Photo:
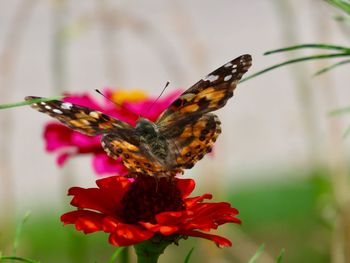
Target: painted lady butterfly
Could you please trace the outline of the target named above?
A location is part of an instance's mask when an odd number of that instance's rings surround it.
[[[123,164],[132,172],[139,172],[150,175],[171,175],[181,172],[185,169],[189,169],[207,153],[211,151],[212,147],[221,131],[219,119],[215,114],[208,113],[224,106],[232,96],[238,82],[251,65],[251,55],[242,55],[219,68],[200,80],[176,99],[161,115],[154,123],[144,118],[139,118],[135,127],[97,111],[70,103],[56,100],[32,104],[31,107],[53,117],[72,129],[90,136],[102,135],[101,140],[102,146],[109,156],[115,159],[122,157]],[[27,96],[26,100],[38,99],[39,97]]]

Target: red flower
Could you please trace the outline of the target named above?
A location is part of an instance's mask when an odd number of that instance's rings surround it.
[[[58,152],[57,162],[59,166],[64,165],[68,158],[81,154],[93,154],[92,164],[97,174],[104,174],[109,173],[123,175],[127,173],[127,169],[120,161],[112,159],[106,155],[100,143],[100,136],[90,137],[75,131],[57,122],[51,122],[46,125],[44,132],[44,136],[46,143],[46,150],[49,152]],[[133,125],[139,116],[145,117],[153,121],[162,113],[181,92],[178,90],[159,100],[149,109],[155,98],[146,98],[145,94],[139,91],[112,91],[108,89],[103,92],[108,98],[117,103],[117,105],[106,99],[102,104],[98,103],[86,93],[79,95],[71,95],[63,100],[69,102],[97,110]],[[116,106],[121,104],[122,107]]]
[[[117,176],[104,178],[96,181],[98,188],[88,188],[72,187],[67,194],[74,195],[71,204],[79,209],[67,213],[61,216],[61,220],[66,224],[75,224],[76,229],[86,234],[98,231],[109,233],[109,242],[116,246],[127,246],[136,244],[154,237],[169,236],[176,238],[191,236],[205,238],[213,241],[220,247],[231,246],[231,242],[225,238],[207,233],[212,229],[217,229],[219,225],[227,223],[241,223],[235,216],[239,213],[236,209],[231,207],[229,203],[222,202],[218,203],[212,203],[204,202],[205,199],[211,199],[213,195],[209,194],[190,198],[188,197],[195,187],[195,182],[190,179],[166,178],[156,178],[148,176],[139,176],[133,179]]]

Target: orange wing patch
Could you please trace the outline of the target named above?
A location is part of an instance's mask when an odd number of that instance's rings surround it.
[[[164,167],[156,160],[142,148],[139,147],[139,145],[136,145],[121,138],[114,134],[107,134],[102,137],[101,142],[102,146],[109,156],[114,159],[122,158],[122,162],[129,170],[134,172],[145,173],[152,176],[164,172]]]
[[[180,136],[170,142],[174,145],[176,155],[176,159],[177,167],[180,168],[188,169],[192,168],[195,163],[204,157],[205,154],[211,151],[214,144],[217,138],[221,132],[220,124],[221,124],[217,116],[213,114],[206,114],[193,123],[187,124],[183,130]]]

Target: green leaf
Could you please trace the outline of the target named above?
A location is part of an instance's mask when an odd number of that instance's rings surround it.
[[[328,3],[336,7],[349,15],[350,15],[350,2],[345,0],[326,0]]]
[[[108,263],[113,263],[119,255],[125,248],[126,247],[121,247],[117,248],[108,261]]]
[[[192,247],[188,253],[184,261],[184,263],[189,263],[191,256],[194,250],[194,247]]]
[[[331,70],[339,66],[350,63],[350,59],[348,60],[346,60],[335,63],[320,70],[315,73],[314,72],[314,76],[318,76]]]
[[[262,253],[264,250],[264,244],[260,245],[260,246],[256,252],[253,256],[248,262],[249,263],[254,263],[257,259]]]
[[[17,249],[19,244],[20,234],[21,236],[23,226],[24,224],[28,219],[30,215],[30,214],[29,210],[24,216],[23,218],[17,226],[16,231],[15,237],[13,243],[13,245],[12,256],[16,256]]]
[[[277,64],[257,72],[241,80],[240,82],[243,82],[263,74],[274,69],[291,64],[293,64],[299,62],[312,60],[325,59],[331,58],[342,57],[350,56],[350,53],[335,53],[331,54],[323,54],[308,56],[298,58],[289,60],[282,63]]]
[[[1,258],[0,256],[0,261],[9,260],[13,260],[29,263],[39,263],[39,261],[37,261],[33,260],[20,257],[12,256],[2,256]]]
[[[339,46],[335,45],[327,44],[301,44],[299,45],[289,46],[289,47],[277,49],[265,52],[264,55],[268,55],[282,52],[291,51],[299,49],[312,48],[323,49],[338,50],[346,52],[350,52],[350,47]]]
[[[64,98],[64,96],[58,96],[54,97],[44,98],[39,99],[35,99],[27,101],[17,102],[18,103],[1,104],[0,106],[0,110],[2,109],[6,109],[16,107],[30,105],[35,103],[44,102],[55,100],[60,100]]]
[[[282,263],[284,258],[285,253],[285,249],[282,249],[279,255],[276,260],[276,263]]]
[[[350,106],[348,106],[346,107],[341,108],[334,110],[331,111],[327,114],[330,116],[341,115],[339,114],[349,113],[350,111]]]

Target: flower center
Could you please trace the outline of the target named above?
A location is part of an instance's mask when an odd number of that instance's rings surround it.
[[[169,211],[178,211],[186,209],[175,179],[162,177],[163,178],[157,178],[149,176],[143,176],[141,177],[137,177],[124,196],[122,200],[123,209],[122,216],[126,223],[135,223],[142,221],[156,223],[155,218],[156,215],[162,212]]]

